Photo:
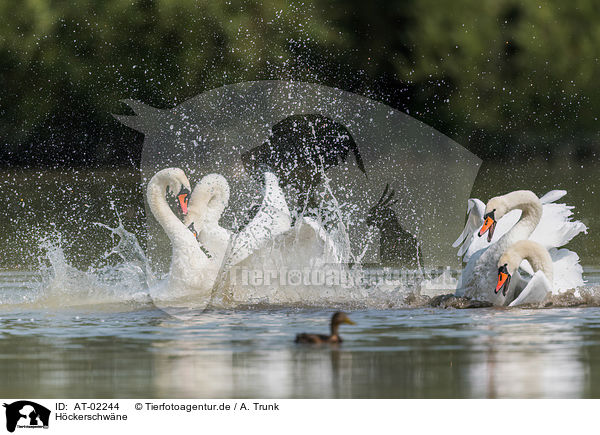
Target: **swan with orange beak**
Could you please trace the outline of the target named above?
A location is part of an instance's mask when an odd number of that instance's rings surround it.
[[[194,294],[194,302],[204,307],[209,302],[213,285],[217,276],[220,264],[209,258],[200,248],[196,239],[193,234],[171,207],[168,199],[176,192],[175,197],[182,213],[187,214],[187,207],[190,188],[190,184],[183,170],[179,168],[166,168],[156,173],[149,182],[146,191],[146,197],[151,212],[170,240],[172,252],[169,273],[164,285],[153,286],[150,293],[154,299],[187,297]]]
[[[493,292],[496,286],[498,273],[498,261],[502,254],[513,244],[520,240],[527,240],[535,230],[541,219],[543,211],[542,202],[532,191],[520,190],[491,198],[480,212],[478,237],[482,237],[487,234],[487,241],[491,244],[472,255],[463,272],[457,288],[457,295],[490,302],[496,305],[508,305],[514,297],[514,286],[507,286],[504,292]],[[503,228],[503,218],[513,210],[519,210],[522,214],[510,228]],[[501,230],[499,238],[493,236]]]
[[[509,212],[515,209],[520,209],[523,213],[531,215],[530,225],[528,225],[527,231],[531,234],[541,219],[542,211],[541,201],[537,197],[532,191],[517,191],[504,195],[495,197],[489,200],[485,208],[485,213],[483,217],[483,223],[478,233],[479,238],[483,236],[487,233],[487,242],[491,242],[499,220]]]
[[[462,242],[459,252],[468,254],[468,260],[458,283],[456,295],[490,302],[496,305],[510,305],[520,293],[524,285],[518,273],[510,268],[510,262],[499,263],[500,258],[514,244],[522,240],[534,240],[546,249],[558,248],[566,243],[579,233],[586,231],[586,226],[581,222],[572,220],[572,206],[554,203],[567,193],[563,191],[550,191],[540,199],[532,191],[520,190],[492,198],[486,204],[473,198],[469,203],[469,215],[463,232],[455,244],[456,247]],[[553,288],[557,289],[576,287],[582,280],[581,273],[578,268],[573,267],[573,274],[565,274],[565,281]],[[578,256],[564,249],[563,257],[573,266],[578,263]],[[487,244],[479,239],[487,234]]]
[[[190,196],[190,190],[186,187],[182,185],[180,190],[176,197],[178,202],[178,204],[183,215],[186,216],[188,212],[188,204]]]
[[[487,241],[491,244],[472,255],[463,272],[457,288],[457,295],[490,302],[499,306],[508,305],[514,297],[514,286],[507,286],[502,293],[493,291],[496,285],[496,278],[498,274],[498,260],[507,248],[519,240],[528,239],[540,221],[542,214],[542,205],[540,200],[532,191],[517,191],[492,198],[487,203],[484,210],[480,210],[479,229],[476,233],[480,238],[487,234]],[[502,221],[500,225],[501,236],[498,240],[494,235],[499,221],[513,210],[521,210],[521,216],[510,228],[504,229]]]
[[[541,304],[548,295],[553,293],[553,282],[554,268],[553,259],[549,251],[540,244],[530,240],[521,240],[509,247],[498,260],[498,279],[495,290],[496,295],[501,291],[505,297],[510,290],[514,295],[508,306],[516,306],[526,304]],[[573,269],[575,256],[566,249],[560,250],[552,249],[557,261],[556,267],[561,274],[566,275]],[[519,267],[525,259],[531,268],[532,276],[527,280],[523,280],[519,272]],[[571,263],[564,261],[567,256],[571,257]],[[516,282],[511,285],[511,280]],[[557,259],[561,257],[562,261]]]

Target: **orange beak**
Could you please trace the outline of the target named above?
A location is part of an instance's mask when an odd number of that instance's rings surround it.
[[[490,215],[486,216],[483,224],[478,234],[480,238],[482,236],[488,231],[488,235],[487,239],[490,243],[493,236],[496,224],[496,222]]]
[[[508,272],[506,265],[499,268],[498,275],[498,279],[495,291],[496,295],[502,288],[502,293],[505,297],[510,284],[511,275]]]
[[[183,214],[183,215],[187,215],[188,211],[188,206],[189,194],[187,193],[182,193],[177,196],[177,197],[179,205]]]

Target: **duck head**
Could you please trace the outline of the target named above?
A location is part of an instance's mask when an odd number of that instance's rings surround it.
[[[346,313],[342,312],[336,312],[332,317],[331,323],[334,325],[347,324],[356,325],[354,324],[356,323],[349,319],[349,318]]]

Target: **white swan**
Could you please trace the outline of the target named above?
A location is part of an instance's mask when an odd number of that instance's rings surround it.
[[[229,267],[240,263],[263,248],[268,247],[277,239],[279,245],[303,247],[324,247],[328,261],[334,261],[339,257],[331,237],[316,220],[309,217],[303,217],[292,228],[291,215],[283,192],[279,185],[279,181],[276,175],[265,171],[265,193],[259,210],[250,222],[237,234],[220,226],[219,220],[229,201],[230,189],[226,179],[218,174],[208,174],[195,186],[190,199],[184,224],[196,235],[202,249],[208,256],[221,264],[224,259]]]
[[[577,269],[579,259],[575,253],[564,249],[553,249],[549,251],[538,243],[530,240],[522,240],[509,247],[500,258],[498,262],[498,280],[495,290],[496,294],[501,291],[505,293],[514,292],[515,299],[510,302],[509,306],[516,306],[526,304],[540,304],[545,300],[548,294],[558,294],[567,289],[563,286],[565,279],[572,275],[571,279],[580,279],[580,273]],[[525,259],[531,268],[533,275],[528,281],[523,280],[519,272],[519,267]]]
[[[547,247],[561,246],[581,232],[586,230],[585,225],[578,221],[572,222],[570,218],[574,207],[554,203],[568,193],[564,190],[552,190],[538,200],[542,205],[542,218],[530,238]],[[467,218],[464,230],[452,246],[457,248],[460,244],[459,254],[466,263],[474,253],[488,247],[490,242],[493,243],[497,241],[517,223],[521,214],[520,210],[516,208],[508,212],[501,219],[497,212],[495,229],[485,238],[478,236],[479,231],[483,225],[486,206],[481,200],[474,198],[468,199]],[[488,240],[491,233],[492,239]]]
[[[260,208],[252,220],[238,233],[233,236],[227,259],[227,264],[231,266],[239,263],[258,250],[265,246],[277,236],[291,229],[291,216],[284,193],[279,185],[279,181],[276,175],[270,172],[264,172],[265,181],[264,185],[265,193]]]
[[[229,202],[230,194],[230,188],[225,178],[218,174],[209,174],[204,177],[195,186],[189,200],[188,211],[184,219],[184,225],[196,236],[201,248],[208,257],[221,264],[225,255],[231,236],[231,232],[220,225],[219,220]]]
[[[227,265],[234,265],[242,261],[254,252],[262,247],[276,236],[290,229],[291,225],[291,216],[284,195],[279,186],[277,177],[273,173],[265,172],[265,193],[261,206],[252,220],[237,234],[221,226],[219,222],[221,216],[228,204],[230,195],[230,188],[226,179],[218,174],[210,174],[203,177],[193,190],[184,222],[185,226],[195,234],[202,250],[221,264],[227,256]]]
[[[151,211],[166,233],[170,240],[172,247],[172,256],[167,286],[167,298],[179,297],[192,294],[196,297],[208,299],[220,266],[215,261],[211,261],[201,249],[194,235],[172,211],[167,204],[166,198],[167,192],[178,192],[177,197],[183,212],[187,214],[188,197],[190,190],[189,182],[183,171],[178,168],[168,168],[160,171],[153,176],[148,185],[147,192],[147,199]]]
[[[566,191],[551,191],[540,200],[532,191],[514,191],[491,199],[485,207],[481,201],[473,199],[469,200],[469,214],[465,228],[453,246],[463,243],[459,251],[459,255],[464,255],[467,262],[457,286],[457,295],[491,302],[495,305],[505,305],[514,299],[514,295],[509,292],[505,295],[501,293],[496,294],[492,291],[497,273],[497,262],[502,254],[517,241],[530,239],[538,242],[547,249],[556,248],[565,244],[575,236],[586,229],[583,223],[571,220],[572,208],[565,205],[551,203],[565,195]],[[582,280],[580,271],[578,277],[575,273],[565,284],[575,288]],[[488,242],[493,242],[488,246],[482,246],[478,238],[488,232]],[[474,230],[480,226],[480,231]],[[517,211],[521,211],[520,218]]]

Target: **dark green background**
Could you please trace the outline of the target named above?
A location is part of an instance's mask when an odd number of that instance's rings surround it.
[[[527,159],[534,155],[547,159],[568,156],[574,161],[598,160],[600,97],[600,4],[592,0],[560,1],[455,0],[451,1],[421,0],[339,0],[271,1],[113,0],[99,1],[3,0],[0,4],[0,163],[32,166],[113,165],[138,165],[143,136],[119,124],[110,113],[129,113],[119,100],[130,97],[161,108],[170,108],[206,90],[233,82],[263,79],[294,79],[328,85],[365,95],[406,112],[441,131],[486,160]]]

